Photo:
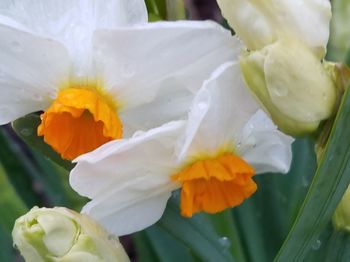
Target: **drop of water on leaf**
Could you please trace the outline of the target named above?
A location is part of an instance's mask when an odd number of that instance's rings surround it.
[[[231,242],[229,238],[227,237],[222,237],[220,238],[219,239],[219,244],[226,250],[230,248],[231,244]]]
[[[302,177],[302,186],[304,187],[308,187],[310,183],[308,179],[306,177]]]
[[[16,41],[12,41],[14,42],[11,42],[11,47],[12,51],[16,52],[17,53],[18,53],[23,51],[23,49],[20,43]]]
[[[34,131],[32,128],[24,128],[20,130],[20,134],[26,137],[28,137],[32,135]]]
[[[312,246],[313,251],[314,250],[318,250],[321,246],[322,242],[320,240],[316,240],[314,244]]]

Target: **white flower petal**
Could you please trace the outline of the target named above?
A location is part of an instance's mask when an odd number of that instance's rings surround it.
[[[205,83],[198,93],[194,100],[189,117],[186,132],[182,140],[179,144],[179,159],[198,156],[198,154],[203,154],[214,155],[218,153],[218,150],[228,147],[234,146],[236,138],[245,124],[256,111],[258,107],[248,90],[245,87],[241,76],[238,62],[229,62],[219,67]]]
[[[142,229],[154,223],[161,215],[172,190],[176,189],[179,185],[171,180],[170,176],[176,172],[176,160],[174,156],[174,143],[184,127],[183,121],[169,123],[161,127],[146,132],[142,132],[127,140],[111,142],[90,153],[83,155],[76,159],[77,165],[72,171],[70,177],[70,184],[78,193],[93,199],[83,210],[114,233],[119,234],[125,234]],[[115,226],[116,221],[124,222],[125,226]],[[139,219],[142,215],[143,219]]]
[[[123,125],[123,136],[127,138],[139,130],[148,130],[168,122],[177,120],[186,119],[190,107],[194,98],[194,94],[190,90],[178,88],[177,82],[169,79],[169,81],[164,81],[164,88],[161,89],[157,95],[157,99],[149,103],[123,111],[120,115]]]
[[[103,207],[104,203],[98,203],[94,200],[87,204],[82,211],[82,213],[86,213],[97,221],[110,232],[118,236],[130,234],[144,229],[150,226],[159,220],[164,212],[167,201],[171,195],[169,189],[168,191],[151,198],[142,198],[134,204],[129,205],[123,209],[116,208],[116,206],[108,207]],[[108,210],[112,210],[112,213],[101,215],[100,210],[95,210],[96,205],[101,208],[105,208]],[[109,201],[120,202],[118,198],[119,194]]]
[[[292,152],[291,145],[294,140],[292,137],[288,136],[277,130],[277,128],[263,111],[259,110],[249,121],[244,128],[241,135],[241,140],[238,148],[237,149],[242,158],[255,168],[257,174],[269,172],[286,173],[289,171],[292,159]]]
[[[0,114],[0,124],[5,124],[17,118],[29,113],[45,109],[50,103],[52,99],[56,94],[60,84],[67,80],[69,75],[70,61],[66,49],[61,45],[54,41],[37,37],[27,33],[0,24]]]
[[[92,47],[92,37],[94,30],[102,28],[116,28],[122,26],[130,26],[139,23],[147,23],[147,12],[144,0],[111,0],[107,1],[93,0],[47,0],[43,1],[31,0],[14,0],[12,4],[0,9],[0,14],[10,17],[29,28],[27,31],[41,36],[51,38],[61,42],[66,46],[73,60],[74,64],[75,77],[84,77],[89,76],[93,72],[91,51]]]
[[[63,41],[68,41],[70,37],[75,39],[74,34],[81,30],[80,34],[87,34],[91,37],[92,32],[99,28],[114,28],[122,26],[128,26],[140,23],[144,23],[148,22],[146,6],[144,0],[111,0],[107,1],[93,0],[47,0],[43,1],[31,0],[2,0],[0,6],[0,14],[6,15],[27,26],[36,33],[54,37]]]
[[[289,36],[303,41],[312,48],[314,48],[316,53],[324,53],[329,37],[329,25],[331,17],[331,8],[330,1],[326,0],[276,0],[264,1],[250,0],[246,1],[236,0],[217,0],[224,15],[227,19],[240,38],[245,42],[249,49],[259,49],[281,37]]]
[[[184,89],[195,91],[199,89],[202,83],[211,72],[222,63],[236,59],[241,48],[239,41],[232,37],[229,31],[212,22],[186,22],[180,21],[171,23],[167,22],[152,23],[127,29],[111,30],[100,30],[96,32],[94,39],[94,46],[96,67],[101,78],[105,80],[105,85],[110,93],[128,109],[153,101],[161,88],[167,88],[167,83],[172,82],[177,84],[177,89]]]

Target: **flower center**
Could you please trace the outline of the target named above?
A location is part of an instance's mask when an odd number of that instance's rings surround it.
[[[181,212],[183,216],[190,217],[195,213],[202,211],[210,213],[214,213],[222,211],[227,208],[233,207],[238,205],[253,194],[256,190],[257,186],[251,177],[255,174],[254,169],[248,164],[237,156],[227,153],[211,159],[199,160],[184,169],[172,177],[172,179],[182,184],[181,199]]]
[[[107,99],[96,90],[80,88],[67,88],[59,92],[58,96],[46,112],[41,115],[41,123],[38,128],[38,135],[44,137],[44,141],[60,154],[63,159],[72,160],[78,156],[93,150],[105,143],[122,137],[122,124],[116,112],[116,110]]]

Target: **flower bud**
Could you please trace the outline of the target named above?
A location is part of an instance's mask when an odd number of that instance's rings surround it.
[[[290,135],[297,136],[315,131],[318,127],[321,121],[330,117],[333,112],[336,101],[336,87],[334,81],[328,71],[313,52],[301,42],[290,40],[281,40],[262,49],[257,51],[246,52],[240,59],[241,70],[243,74],[246,84],[263,107],[271,116],[274,122],[278,125],[281,130]]]
[[[87,261],[91,262],[114,261],[130,261],[117,238],[110,237],[101,227],[88,217],[67,209],[58,207],[52,209],[35,207],[25,215],[17,219],[12,233],[14,244],[19,250],[26,261],[31,262],[52,261],[69,262]]]
[[[335,212],[333,216],[333,224],[334,226],[337,230],[346,231],[350,233],[350,187],[348,187],[348,188],[344,195]]]

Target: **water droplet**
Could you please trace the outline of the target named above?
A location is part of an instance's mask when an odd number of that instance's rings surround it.
[[[288,88],[283,85],[277,85],[279,86],[275,86],[273,90],[273,92],[274,92],[276,96],[281,97],[287,96],[289,92]]]
[[[125,64],[123,67],[122,73],[124,77],[129,78],[131,78],[133,75],[134,77],[135,71],[131,65],[129,64]]]
[[[199,108],[197,109],[204,110],[208,107],[207,103],[201,102],[199,103],[198,103],[197,107]]]
[[[20,134],[26,137],[28,137],[32,135],[34,131],[32,128],[24,128],[20,130]]]
[[[229,238],[227,237],[222,237],[220,238],[219,239],[219,244],[226,250],[230,248],[231,244],[231,242]]]
[[[310,183],[309,181],[306,177],[302,177],[302,181],[300,182],[302,182],[302,186],[304,187],[308,187]]]
[[[55,98],[56,100],[57,96],[58,91],[57,90],[53,90],[49,92],[49,98],[54,100]]]
[[[313,119],[313,117],[311,113],[309,112],[307,112],[306,115],[306,120],[308,121],[312,121]]]
[[[313,251],[314,250],[318,250],[321,246],[322,242],[320,240],[316,240],[312,246]]]
[[[327,101],[328,100],[328,96],[325,94],[322,95],[323,101]]]
[[[19,53],[17,52],[22,52],[23,50],[23,49],[20,43],[16,41],[12,41],[14,42],[11,42],[11,47],[12,51],[16,52]]]
[[[41,95],[41,94],[36,93],[33,95],[33,99],[37,101],[41,101],[43,99]]]

